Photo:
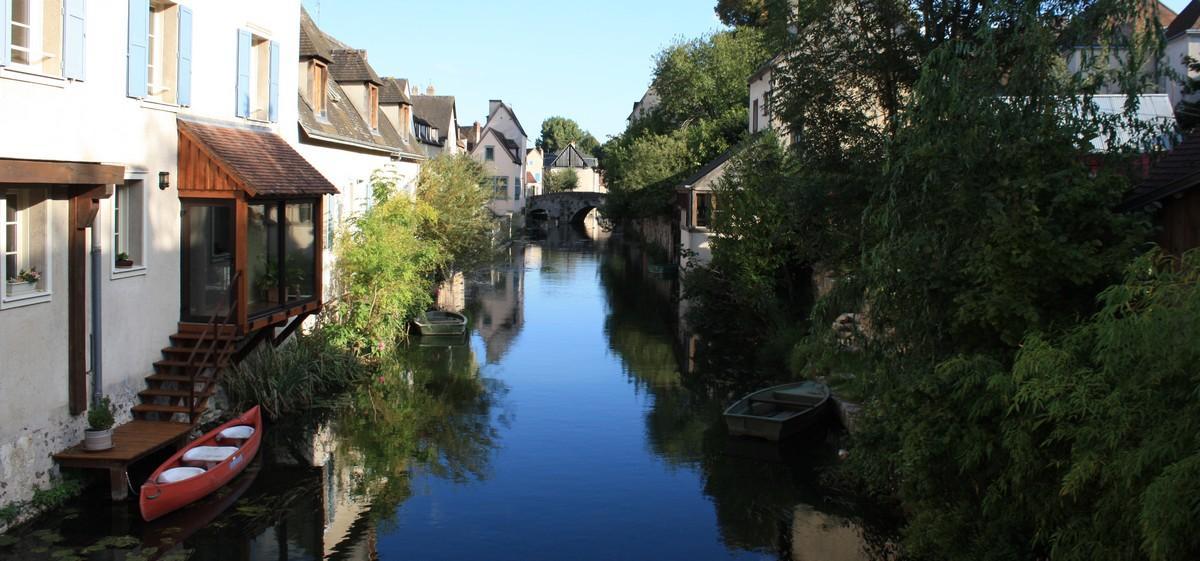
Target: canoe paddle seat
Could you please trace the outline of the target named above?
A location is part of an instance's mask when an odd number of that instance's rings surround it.
[[[179,467],[168,469],[160,474],[157,480],[158,483],[164,484],[180,482],[205,473],[206,470],[196,467]]]
[[[252,437],[255,431],[253,427],[246,425],[240,425],[227,428],[221,431],[218,436],[219,440],[223,443],[228,443],[236,446],[240,446],[244,442]]]
[[[202,464],[207,470],[211,468],[230,457],[238,451],[238,447],[228,446],[197,446],[187,451],[182,458],[183,461],[191,464]]]

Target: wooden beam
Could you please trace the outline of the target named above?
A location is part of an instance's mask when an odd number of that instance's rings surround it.
[[[247,333],[248,303],[248,294],[247,271],[249,266],[248,261],[248,206],[245,200],[239,199],[235,202],[234,263],[235,271],[241,272],[237,285],[231,289],[236,290],[236,299],[235,322],[239,327],[239,333]]]
[[[124,179],[124,166],[92,163],[29,160],[0,159],[0,183],[33,184],[87,184],[92,185],[121,183]]]
[[[78,226],[84,218],[82,214],[88,208],[78,203],[80,199],[74,199],[69,206],[68,265],[68,390],[69,411],[73,415],[82,414],[87,408],[87,383],[86,362],[87,346],[86,273],[87,252],[86,243],[86,229]]]

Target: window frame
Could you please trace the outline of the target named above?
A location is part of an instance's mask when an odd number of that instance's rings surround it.
[[[146,252],[148,236],[148,195],[147,182],[139,178],[128,178],[121,184],[116,186],[111,200],[112,211],[110,215],[112,222],[110,230],[110,277],[114,280],[128,277],[145,275],[148,265]],[[137,206],[140,210],[140,249],[138,259],[134,259],[134,265],[127,268],[117,268],[116,263],[118,253],[128,250],[128,245],[122,246],[121,238],[128,239],[130,211],[128,200],[136,190],[139,201]],[[126,193],[126,204],[121,206],[122,192]]]
[[[248,93],[249,95],[248,120],[266,123],[270,123],[271,89],[271,38],[251,28],[250,32],[250,57]]]
[[[13,15],[10,4],[8,20],[0,23],[9,28],[7,44],[1,45],[8,53],[8,65],[3,68],[7,70],[60,80],[64,80],[65,69],[63,62],[66,39],[65,30],[62,21],[62,15],[65,8],[62,0],[22,0],[25,4],[30,20],[24,23],[17,23]],[[52,22],[57,25],[58,44],[55,52],[44,51],[47,34],[47,26]],[[28,43],[24,46],[16,46],[15,35],[12,31],[13,24],[26,28]],[[27,62],[18,62],[13,51],[20,51],[24,53]],[[58,18],[45,18],[48,6]],[[45,67],[48,59],[55,59],[50,72]],[[2,0],[11,3],[14,0]]]
[[[367,98],[368,120],[371,132],[378,132],[379,128],[379,88],[374,84],[368,83],[366,92]]]
[[[318,119],[324,120],[328,120],[328,66],[323,62],[313,59],[311,61],[309,75],[309,90],[310,98],[313,104],[314,111]]]
[[[491,145],[485,145],[485,149],[484,158],[485,161],[495,161],[495,147]]]
[[[492,176],[492,200],[509,200],[509,176]],[[502,192],[498,189],[503,184],[503,190]]]
[[[691,221],[693,229],[706,231],[710,229],[712,225],[713,215],[715,208],[716,198],[714,193],[710,191],[693,191],[692,198],[692,212]],[[708,198],[707,214],[705,224],[701,224],[700,201],[702,197]]]
[[[29,294],[13,297],[8,296],[8,278],[29,264],[18,264],[18,271],[13,272],[7,271],[7,259],[0,259],[0,310],[48,302],[53,298],[53,238],[51,228],[52,201],[46,188],[9,187],[0,189],[0,217],[5,222],[0,231],[0,253],[7,254],[7,201],[10,194],[27,198],[33,193],[39,193],[41,200],[38,204],[47,206],[43,209],[43,223],[44,239],[42,240],[45,258],[41,268],[42,278],[42,289]],[[30,253],[29,236],[25,231],[29,228],[29,218],[22,219],[22,215],[30,210],[27,204],[25,211],[16,212],[15,231],[21,245],[17,251],[17,255]]]

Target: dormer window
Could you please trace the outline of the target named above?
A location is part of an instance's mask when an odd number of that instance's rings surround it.
[[[377,86],[373,84],[367,84],[367,102],[369,123],[371,131],[377,131],[379,127],[378,119],[379,109],[378,103],[379,99],[379,91]]]
[[[326,64],[316,60],[312,60],[309,66],[308,86],[309,90],[309,98],[316,116],[321,119],[326,119],[328,114],[328,68]]]
[[[403,136],[407,137],[411,132],[411,125],[412,121],[411,114],[411,107],[408,105],[401,105],[401,115],[400,122],[402,123],[403,129],[401,132]]]

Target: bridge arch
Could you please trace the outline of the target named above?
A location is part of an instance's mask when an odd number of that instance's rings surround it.
[[[581,223],[592,209],[601,209],[606,199],[606,194],[597,192],[584,192],[566,191],[534,196],[528,199],[526,209],[527,215],[531,218],[543,217],[547,220],[556,220],[559,224],[576,223]]]

